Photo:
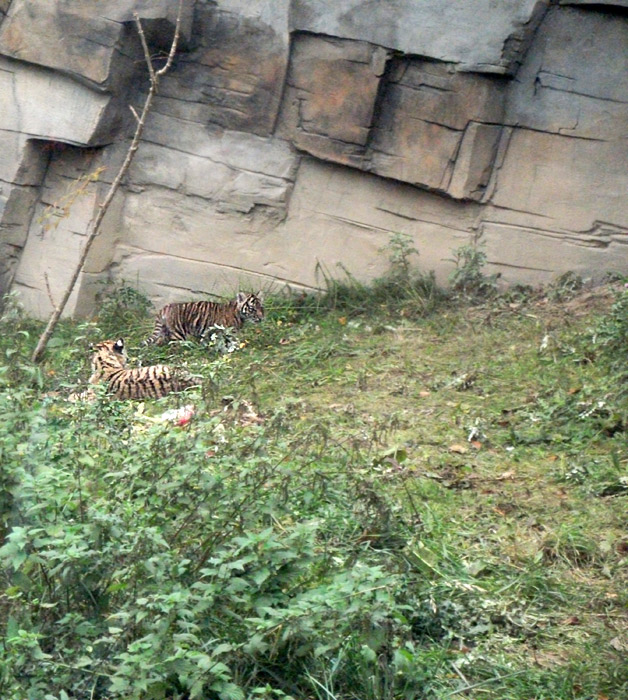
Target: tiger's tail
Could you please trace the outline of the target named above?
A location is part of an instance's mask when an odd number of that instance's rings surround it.
[[[146,346],[154,344],[161,345],[165,343],[167,339],[167,332],[165,324],[161,317],[162,316],[158,316],[155,322],[155,326],[153,332],[150,337],[146,338],[141,344],[142,346]]]

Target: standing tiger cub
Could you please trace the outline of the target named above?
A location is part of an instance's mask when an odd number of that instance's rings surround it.
[[[190,337],[197,338],[203,341],[206,333],[214,326],[231,327],[237,330],[248,320],[257,323],[263,319],[264,311],[261,291],[258,294],[239,292],[236,298],[226,303],[219,303],[208,301],[200,301],[168,304],[158,312],[153,333],[143,344],[148,345],[152,344],[161,345],[171,340],[184,340]]]
[[[95,345],[91,363],[92,371],[89,381],[90,385],[106,384],[108,392],[112,394],[118,399],[136,399],[159,398],[171,392],[180,391],[196,383],[188,374],[165,365],[156,365],[131,369],[127,368],[127,355],[123,339],[107,340]],[[95,398],[95,393],[91,387],[85,391],[69,395],[69,401],[88,400]]]

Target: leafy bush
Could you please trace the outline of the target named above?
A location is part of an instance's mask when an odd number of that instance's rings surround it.
[[[482,249],[480,244],[476,243],[462,246],[454,251],[454,260],[456,267],[449,278],[453,291],[466,299],[474,301],[485,299],[494,296],[497,291],[497,281],[500,274],[485,275],[483,269],[487,262],[487,255]]]
[[[131,404],[106,400],[97,404],[58,406],[25,390],[0,397],[0,408],[5,416],[0,437],[3,464],[2,521],[7,537],[2,549],[4,645],[0,652],[0,697],[13,700],[24,697],[165,698],[243,698],[267,688],[302,697],[308,690],[301,671],[305,664],[313,678],[341,653],[346,664],[377,669],[377,655],[412,640],[401,593],[407,584],[400,562],[407,531],[396,507],[340,452],[311,437],[303,444],[290,444],[262,429],[229,433],[217,418],[207,417],[183,431],[140,419]],[[407,667],[393,683],[410,683],[413,670]]]

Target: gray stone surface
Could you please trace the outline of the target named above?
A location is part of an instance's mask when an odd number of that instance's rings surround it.
[[[559,5],[570,5],[575,6],[580,5],[589,6],[593,5],[596,10],[606,9],[611,10],[618,8],[628,8],[628,0],[598,0],[597,2],[593,2],[590,0],[559,0]]]
[[[454,2],[446,0],[339,0],[294,0],[292,25],[294,29],[332,36],[366,41],[407,54],[430,57],[437,60],[456,64],[458,70],[476,70],[482,72],[498,73],[511,72],[519,59],[519,49],[523,50],[527,44],[527,34],[532,33],[540,16],[547,3],[536,0],[469,0]]]
[[[88,314],[103,280],[122,280],[145,291],[156,304],[233,292],[236,287],[316,289],[324,285],[324,275],[342,276],[345,269],[363,281],[384,273],[388,262],[381,251],[394,231],[407,233],[420,251],[419,265],[445,284],[453,266],[453,250],[479,236],[485,244],[491,272],[500,272],[503,284],[547,282],[570,268],[586,277],[628,268],[628,18],[625,2],[441,0],[186,0],[182,48],[154,103],[136,158],[95,242],[67,313]],[[45,317],[63,289],[107,183],[111,182],[125,154],[133,124],[128,105],[140,106],[148,84],[131,13],[139,12],[155,55],[169,48],[177,0],[12,0],[0,0],[0,293],[18,289],[30,312]],[[70,210],[50,222],[45,206],[79,192]],[[102,166],[99,183],[82,188],[84,175]]]
[[[107,130],[102,124],[109,101],[109,96],[96,92],[66,76],[47,69],[0,57],[0,102],[3,106],[3,112],[0,118],[0,129],[23,135],[27,137],[84,145],[90,145],[101,140],[102,129]]]
[[[114,0],[86,2],[82,0],[12,0],[6,17],[0,26],[0,54],[29,63],[47,67],[102,88],[107,88],[117,84],[133,70],[132,62],[140,56],[140,46],[136,33],[131,31],[133,13],[137,13],[145,25],[150,44],[162,48],[169,46],[173,29],[177,3],[166,0]],[[189,37],[192,19],[192,0],[185,0],[182,27],[184,38]]]
[[[165,83],[161,94],[172,99],[170,109],[181,110],[173,115],[195,119],[200,113],[205,123],[210,122],[227,128],[267,136],[274,130],[288,63],[290,38],[288,30],[289,0],[245,2],[241,0],[224,0],[217,5],[213,3],[197,3],[194,24],[194,49],[181,59],[177,70]]]
[[[456,72],[450,65],[413,59],[397,59],[392,63],[383,95],[380,117],[373,129],[369,150],[372,171],[382,175],[451,194],[455,192],[454,196],[480,198],[495,152],[495,145],[498,134],[490,127],[480,131],[471,124],[497,125],[502,122],[505,91],[504,81],[500,78]],[[455,169],[456,179],[450,192],[450,184]]]
[[[597,140],[624,139],[626,132],[626,114],[628,99],[628,19],[585,9],[555,7],[548,13],[509,93],[509,108],[505,120],[509,124],[541,131]]]

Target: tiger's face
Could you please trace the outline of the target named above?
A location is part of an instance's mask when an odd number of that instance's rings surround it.
[[[244,292],[239,292],[236,298],[238,313],[242,319],[250,321],[254,323],[258,323],[262,321],[264,317],[264,311],[262,297],[262,293],[261,291],[256,294],[248,294]]]
[[[92,368],[94,372],[105,368],[125,368],[127,361],[127,355],[123,339],[119,338],[116,340],[108,340],[97,343],[94,347],[94,353],[92,357]]]

